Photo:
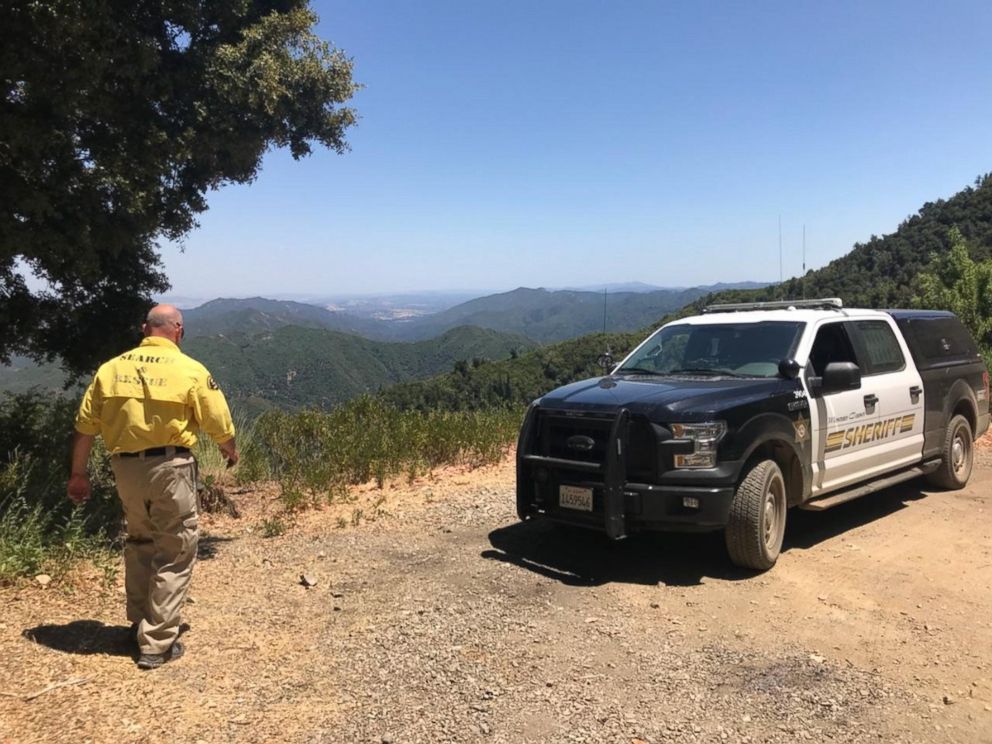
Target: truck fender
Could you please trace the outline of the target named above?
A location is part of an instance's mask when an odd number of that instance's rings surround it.
[[[944,415],[944,422],[945,430],[960,403],[964,402],[968,409],[966,414],[974,435],[978,419],[978,405],[974,390],[966,380],[958,379],[953,383],[944,399],[942,407]]]
[[[812,480],[812,435],[809,419],[794,421],[780,414],[764,413],[751,419],[739,429],[737,436],[743,445],[742,466],[751,461],[760,448],[771,443],[783,447],[794,455],[800,467],[791,471],[787,468],[782,468],[788,487],[789,506],[793,506],[807,500],[811,492]],[[744,474],[739,472],[738,480]]]

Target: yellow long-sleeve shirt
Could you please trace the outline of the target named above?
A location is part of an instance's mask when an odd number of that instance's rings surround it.
[[[76,418],[75,429],[82,434],[101,435],[110,453],[133,452],[169,445],[191,447],[197,442],[197,432],[201,430],[220,445],[236,435],[230,412],[223,394],[203,365],[180,351],[177,345],[165,338],[152,336],[143,339],[141,345],[107,362],[100,367],[85,394]]]

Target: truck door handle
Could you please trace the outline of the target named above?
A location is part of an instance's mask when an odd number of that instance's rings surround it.
[[[874,408],[877,404],[879,399],[875,394],[864,395],[864,402],[866,409]]]
[[[909,390],[911,397],[911,401],[914,403],[918,402],[919,398],[923,391],[923,389],[919,386],[912,386]]]

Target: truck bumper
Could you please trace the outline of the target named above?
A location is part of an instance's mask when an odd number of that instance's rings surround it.
[[[675,487],[630,483],[623,486],[622,533],[618,536],[643,531],[704,532],[722,529],[727,525],[734,489],[729,487],[701,487],[681,486]],[[605,492],[601,484],[570,481],[569,485],[592,489],[593,507],[591,512],[560,506],[557,488],[534,488],[534,484],[522,484],[535,497],[523,499],[528,506],[521,519],[540,518],[606,532]]]
[[[714,480],[680,483],[642,483],[629,480],[627,464],[629,413],[622,408],[610,423],[603,461],[577,461],[533,452],[530,443],[535,417],[532,410],[525,419],[518,444],[517,465],[517,513],[521,520],[541,518],[602,531],[615,540],[634,532],[648,530],[694,532],[719,530],[726,526],[735,490],[733,474],[738,463],[724,463],[710,474]],[[582,499],[567,499],[571,506],[562,504],[562,487],[582,490]]]

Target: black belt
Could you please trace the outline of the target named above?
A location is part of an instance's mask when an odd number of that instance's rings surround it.
[[[170,446],[166,447],[158,447],[146,449],[138,452],[126,452],[118,453],[120,457],[124,457],[157,456],[162,456],[168,454],[168,450],[172,449],[176,455],[188,454],[192,451],[187,447],[175,446]]]

